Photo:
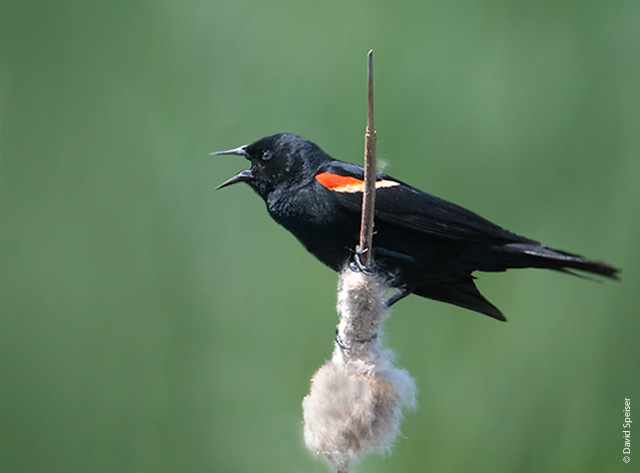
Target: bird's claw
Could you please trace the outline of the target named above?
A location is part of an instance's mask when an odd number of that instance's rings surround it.
[[[350,270],[360,272],[367,275],[373,275],[374,271],[369,267],[364,264],[361,259],[361,256],[371,250],[367,249],[363,249],[357,246],[355,251],[353,255],[353,261],[349,264]]]
[[[346,346],[342,343],[342,340],[339,333],[339,329],[340,328],[336,327],[335,332],[335,343],[342,349],[346,350],[350,350],[350,348]]]

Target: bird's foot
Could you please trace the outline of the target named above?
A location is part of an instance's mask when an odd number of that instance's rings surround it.
[[[349,265],[350,269],[353,271],[361,272],[367,275],[373,275],[374,273],[373,269],[362,262],[361,256],[371,250],[369,249],[362,249],[358,244],[355,251],[353,257],[353,261]]]

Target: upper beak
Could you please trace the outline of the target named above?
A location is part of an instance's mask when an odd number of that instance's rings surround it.
[[[239,182],[246,182],[252,180],[254,177],[251,170],[244,170],[239,173],[216,187],[216,190],[220,189]],[[238,155],[243,156],[248,159],[249,158],[248,154],[246,150],[247,145],[240,147],[223,151],[213,152],[209,155]]]
[[[240,147],[223,151],[213,152],[209,154],[212,155],[239,155],[244,156],[248,158],[248,155],[246,149],[247,145]]]

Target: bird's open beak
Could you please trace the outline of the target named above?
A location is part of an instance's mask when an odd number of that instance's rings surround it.
[[[250,169],[248,170],[244,170],[239,173],[216,187],[216,190],[226,187],[239,182],[247,182],[254,179],[254,177]],[[247,145],[228,150],[215,152],[210,153],[210,155],[236,155],[243,156],[248,159],[249,157],[246,149]]]

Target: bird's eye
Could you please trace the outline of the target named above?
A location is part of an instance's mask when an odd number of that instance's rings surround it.
[[[263,161],[267,161],[271,159],[272,157],[272,152],[269,150],[265,150],[262,154],[262,159]]]

